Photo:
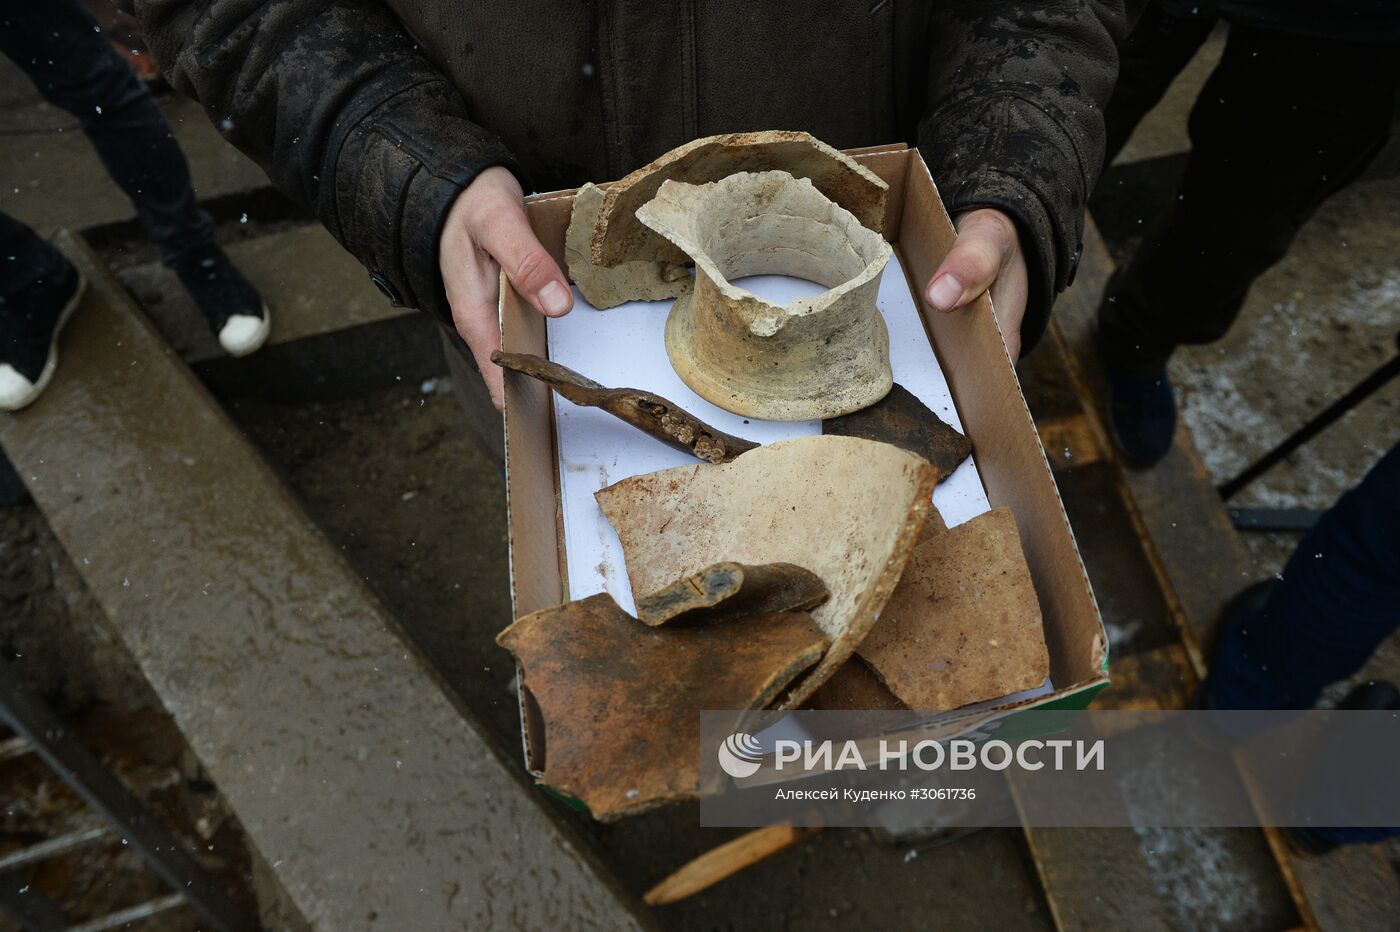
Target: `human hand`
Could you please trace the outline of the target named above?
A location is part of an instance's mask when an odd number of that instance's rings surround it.
[[[455,327],[470,349],[496,408],[503,409],[503,372],[490,358],[491,351],[501,349],[498,311],[499,271],[502,267],[515,290],[538,311],[550,317],[564,316],[573,306],[573,293],[564,274],[535,236],[524,212],[522,187],[508,169],[498,166],[485,169],[458,195],[449,210],[439,241],[439,264]]]
[[[1013,362],[1019,357],[1021,342],[1020,331],[1028,297],[1028,272],[1015,224],[1006,214],[994,209],[979,209],[960,215],[956,221],[958,235],[952,248],[926,287],[926,299],[939,311],[947,313],[964,306],[989,289],[996,319]]]

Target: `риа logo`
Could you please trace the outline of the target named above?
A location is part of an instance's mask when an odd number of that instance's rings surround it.
[[[718,750],[718,758],[721,769],[731,777],[738,779],[751,776],[759,770],[762,757],[762,747],[754,737],[745,733],[734,733],[724,740]]]

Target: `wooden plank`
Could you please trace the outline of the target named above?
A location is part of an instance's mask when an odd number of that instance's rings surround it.
[[[1210,642],[1217,616],[1227,600],[1249,583],[1247,551],[1236,533],[1183,423],[1179,425],[1173,449],[1163,461],[1148,469],[1122,469],[1125,499],[1139,524],[1143,541],[1160,567],[1164,587],[1180,620],[1187,622],[1182,630],[1198,674],[1205,670],[1200,648]],[[1058,303],[1050,337],[1062,351],[1085,404],[1088,425],[1105,454],[1117,460],[1103,420],[1100,399],[1106,397],[1105,378],[1092,342],[1100,296],[1074,287]],[[1106,279],[1113,266],[1104,243],[1091,223],[1085,233],[1085,250],[1081,265],[1103,270],[1094,276]]]
[[[1142,554],[1148,581],[1144,581],[1166,605],[1167,622],[1175,629],[1180,627],[1180,616],[1140,518],[1130,504],[1131,498],[1094,405],[1072,360],[1067,357],[1062,337],[1053,329],[1041,351],[1047,357],[1038,363],[1039,381],[1066,388],[1077,400],[1068,406],[1061,396],[1053,409],[1056,416],[1079,415],[1104,458],[1098,468],[1113,465],[1115,497],[1131,529],[1128,535]],[[1148,652],[1139,659],[1113,657],[1113,680],[1124,693],[1135,693],[1131,701],[1144,708],[1165,707],[1193,691],[1197,678],[1190,645],[1172,644]],[[1261,837],[1244,830],[1225,830],[1218,839],[1231,853],[1231,871],[1237,872],[1237,883],[1254,889],[1259,897],[1271,896],[1271,911],[1280,914],[1291,911],[1292,892],[1280,879],[1271,863],[1269,846]],[[1094,315],[1113,267],[1105,251],[1087,250],[1077,283],[1060,299],[1056,313],[1073,315],[1077,312]],[[1123,858],[1145,859],[1144,852],[1123,847]],[[1087,242],[1090,247],[1102,245],[1091,225]],[[1084,478],[1092,470],[1063,472],[1064,477]],[[1066,858],[1074,857],[1073,851],[1061,851],[1056,856]],[[1073,896],[1075,891],[1055,893],[1046,895]],[[1066,484],[1068,501],[1075,486]],[[1123,869],[1130,873],[1137,869],[1130,865]]]
[[[251,842],[311,925],[321,929],[649,928],[637,902],[620,892],[564,824],[445,687],[368,588],[303,512],[282,483],[88,251],[69,237],[60,244],[89,279],[89,294],[63,336],[63,361],[47,393],[26,411],[0,420],[0,441],[120,637],[238,816]]]
[[[1053,470],[1060,471],[1094,464],[1100,461],[1103,455],[1098,441],[1087,419],[1082,415],[1077,415],[1038,420],[1036,424],[1047,457]]]
[[[646,893],[643,898],[647,905],[658,906],[675,902],[695,894],[779,851],[808,838],[821,829],[815,828],[799,828],[784,824],[776,824],[748,832],[695,858],[665,878]]]
[[[1092,465],[1057,470],[1056,479],[1111,642],[1110,659],[1115,675],[1119,658],[1178,640],[1174,623],[1164,602],[1153,566],[1143,552],[1136,526],[1121,500],[1116,466],[1102,461]]]
[[[1090,708],[1105,710],[1140,711],[1186,708],[1196,687],[1198,680],[1184,648],[1178,644],[1167,645],[1123,658],[1114,658],[1112,665],[1112,682],[1095,699]]]
[[[1137,836],[1133,829],[1045,828],[1026,826],[1023,831],[1057,927],[1064,930],[1134,929],[1143,932],[1172,928],[1168,912],[1161,900]],[[1094,435],[1092,423],[1079,412],[1068,410],[1074,402],[1062,396],[1053,416],[1036,422],[1053,469],[1061,470],[1101,459],[1102,439]],[[1074,293],[1098,297],[1106,283],[1109,267],[1085,261],[1079,271]],[[1058,366],[1050,365],[1040,382],[1053,382],[1059,377]],[[1114,660],[1113,681],[1105,692],[1114,690],[1119,675]]]
[[[1148,469],[1122,470],[1124,495],[1182,636],[1186,656],[1198,678],[1205,675],[1207,650],[1213,639],[1221,608],[1250,581],[1248,553],[1234,528],[1184,424],[1179,426],[1173,449],[1163,461]],[[1351,846],[1322,859],[1304,860],[1293,855],[1277,830],[1265,830],[1265,836],[1300,915],[1310,929],[1395,928],[1400,914],[1400,882],[1382,852],[1374,846]],[[1103,373],[1092,341],[1100,295],[1075,287],[1058,303],[1050,337],[1063,354],[1085,404],[1089,425],[1106,456],[1116,461],[1097,399],[1105,398]],[[1091,222],[1086,229],[1083,266],[1097,269],[1093,280],[1106,280],[1112,265],[1104,242]]]
[[[1321,858],[1291,858],[1299,888],[1308,895],[1315,926],[1324,930],[1400,930],[1400,901],[1395,872],[1378,846],[1349,846]]]
[[[1025,828],[1025,836],[1057,927],[1062,930],[1132,929],[1141,932],[1173,928],[1167,910],[1157,895],[1152,873],[1143,855],[1137,834],[1132,829],[1074,828]]]

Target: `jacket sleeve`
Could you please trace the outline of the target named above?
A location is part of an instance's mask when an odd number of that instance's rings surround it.
[[[1072,280],[1081,253],[1086,202],[1101,169],[1105,142],[1103,111],[1117,74],[1117,43],[1125,36],[1129,18],[1123,0],[1056,0],[1052,2],[977,0],[944,0],[931,19],[928,106],[919,127],[919,146],[951,214],[983,207],[999,208],[1017,222],[1030,273],[1030,295],[1022,330],[1023,346],[1028,349],[1043,335],[1055,295]]]
[[[387,7],[376,0],[129,0],[166,75],[176,89],[198,100],[225,138],[256,161],[280,190],[312,211],[341,244],[367,267],[375,284],[397,304],[422,307],[450,320],[438,266],[437,237],[453,198],[481,171],[496,164],[517,170],[510,154],[498,139],[469,119],[463,97],[427,61]]]

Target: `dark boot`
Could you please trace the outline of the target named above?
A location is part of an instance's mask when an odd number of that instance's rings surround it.
[[[80,302],[85,289],[85,281],[75,267],[64,260],[60,273],[34,282],[13,295],[0,299],[0,411],[15,412],[37,400],[51,380],[57,365],[59,333]]]
[[[270,312],[257,291],[238,270],[218,246],[210,245],[182,257],[173,265],[173,269],[204,315],[223,349],[233,356],[244,356],[256,351],[264,344],[270,331]]]
[[[1171,448],[1176,424],[1176,405],[1172,386],[1164,368],[1161,372],[1147,375],[1128,371],[1115,364],[1115,356],[1106,350],[1102,340],[1096,340],[1097,347],[1107,386],[1106,410],[1109,432],[1116,448],[1129,465],[1140,468],[1150,466],[1164,458]]]
[[[1163,373],[1156,378],[1114,377],[1109,375],[1107,406],[1110,433],[1116,447],[1128,464],[1141,469],[1161,461],[1171,449],[1176,423],[1176,408],[1173,389],[1167,375]]]

